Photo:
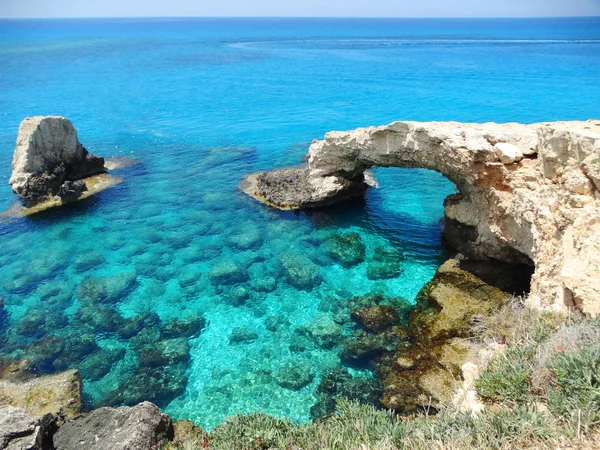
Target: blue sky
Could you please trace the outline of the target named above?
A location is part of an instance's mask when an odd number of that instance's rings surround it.
[[[0,17],[135,17],[198,16],[312,16],[341,17],[515,17],[600,15],[600,0],[498,0],[494,1],[480,0],[0,0]]]

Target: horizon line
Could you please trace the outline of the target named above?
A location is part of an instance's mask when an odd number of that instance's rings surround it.
[[[179,16],[175,15],[171,16],[160,16],[83,16],[61,17],[0,17],[0,20],[77,20],[81,19],[85,20],[102,19],[420,19],[424,20],[428,19],[469,20],[510,19],[564,19],[587,18],[600,18],[600,15],[569,15],[527,16],[275,16],[242,16]]]

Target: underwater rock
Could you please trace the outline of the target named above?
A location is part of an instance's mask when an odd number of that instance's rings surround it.
[[[351,318],[362,327],[368,331],[378,333],[394,325],[398,325],[400,321],[399,315],[392,306],[376,305],[374,306],[360,309],[352,311]]]
[[[283,253],[279,255],[279,260],[284,270],[285,276],[290,284],[300,290],[309,290],[320,284],[322,280],[320,268],[305,256],[295,253]]]
[[[60,422],[74,419],[80,415],[83,409],[82,390],[81,378],[77,370],[69,370],[58,374],[27,378],[23,381],[0,379],[0,397],[2,404],[22,408],[30,415],[40,418],[48,414],[54,415]]]
[[[78,272],[84,272],[88,270],[94,269],[99,266],[105,263],[107,261],[101,253],[91,252],[93,253],[87,253],[79,257],[75,261],[75,270]]]
[[[177,277],[180,286],[184,288],[194,285],[202,276],[202,272],[197,269],[193,267],[186,267],[180,271]]]
[[[77,298],[83,303],[89,302],[93,304],[104,303],[108,304],[116,302],[123,299],[137,284],[137,276],[135,272],[123,272],[115,275],[104,277],[92,277],[82,280],[77,289]]]
[[[365,171],[375,166],[390,167],[424,168],[440,172],[456,185],[458,193],[447,197],[444,203],[446,235],[453,246],[470,259],[500,261],[535,266],[527,302],[533,307],[547,307],[564,311],[574,306],[590,316],[600,314],[600,279],[597,275],[600,267],[600,120],[542,123],[526,125],[516,123],[396,122],[384,126],[363,128],[345,132],[328,132],[323,139],[310,144],[307,169],[279,170],[249,175],[240,186],[243,191],[264,203],[282,209],[312,208],[330,204],[347,197],[347,192],[366,190]]]
[[[367,266],[366,272],[367,274],[367,278],[371,280],[389,279],[399,277],[401,270],[399,263],[393,262],[387,262],[371,261]]]
[[[102,349],[98,352],[87,356],[83,362],[78,366],[82,377],[87,380],[95,381],[99,380],[108,374],[114,365],[124,357],[126,352],[124,348],[119,348],[117,349]]]
[[[340,368],[326,369],[322,374],[320,383],[315,392],[317,402],[310,408],[311,418],[314,419],[336,412],[336,402],[341,398],[357,401],[362,404],[376,405],[380,405],[379,399],[381,392],[378,382],[374,377],[353,377],[346,369]]]
[[[249,228],[239,233],[232,235],[228,240],[228,244],[232,249],[237,251],[254,250],[260,248],[263,244],[264,239],[263,234],[259,229],[255,228]]]
[[[54,442],[56,450],[103,450],[107,449],[116,450],[153,450],[159,447],[164,440],[173,440],[174,434],[172,422],[168,415],[161,413],[158,407],[148,402],[143,402],[133,407],[101,408],[93,411],[88,415],[63,425],[54,436]]]
[[[21,197],[27,205],[33,205],[57,195],[64,201],[70,201],[78,198],[87,188],[84,182],[80,180],[106,172],[103,158],[88,153],[77,138],[77,133],[71,122],[67,118],[50,116],[44,117],[39,116],[25,119],[20,124],[12,165],[12,173],[9,182],[14,193]]]
[[[188,339],[197,337],[203,330],[206,326],[207,322],[203,316],[197,315],[189,315],[181,319],[174,319],[164,322],[161,326],[160,330],[161,338],[171,338],[184,337]]]
[[[253,341],[258,338],[258,334],[252,329],[248,327],[243,326],[237,327],[233,329],[229,338],[229,344],[248,343]]]
[[[187,372],[187,365],[184,361],[164,366],[156,367],[138,366],[134,368],[130,376],[119,381],[119,386],[107,395],[103,402],[104,405],[112,406],[119,405],[134,405],[143,401],[150,401],[159,405],[166,405],[184,392],[188,381]]]
[[[265,325],[266,329],[272,332],[276,332],[282,328],[287,328],[291,325],[289,321],[286,317],[279,315],[273,315],[268,317],[265,321]]]
[[[365,258],[365,246],[362,242],[359,234],[355,232],[334,236],[326,241],[327,252],[332,259],[347,268],[357,265],[363,262]]]
[[[160,323],[160,319],[157,313],[153,311],[146,311],[146,312],[127,318],[118,319],[123,324],[116,331],[121,338],[128,339],[138,334],[143,328],[156,328]]]
[[[26,337],[38,338],[51,331],[62,329],[69,323],[68,319],[63,313],[47,308],[40,308],[37,306],[28,309],[26,314],[20,319],[16,327],[16,332]]]
[[[274,277],[270,276],[267,276],[256,279],[254,279],[250,282],[252,289],[258,292],[267,293],[273,292],[277,287],[277,281]]]
[[[88,328],[96,333],[115,333],[125,331],[126,321],[114,308],[101,305],[95,305],[88,303],[81,306],[75,314],[74,324]]]
[[[295,391],[299,390],[311,383],[314,378],[314,373],[309,362],[291,360],[282,364],[282,365],[274,374],[274,378],[278,385],[284,388]]]
[[[227,303],[234,306],[240,306],[245,304],[249,300],[251,296],[251,292],[247,287],[238,285],[224,291],[224,295],[222,297],[225,301]]]
[[[340,359],[346,364],[350,366],[364,366],[385,353],[394,352],[401,343],[406,342],[407,338],[407,333],[405,327],[397,326],[385,330],[385,331],[377,334],[371,333],[363,333],[357,334],[349,338],[344,342],[340,355]]]
[[[215,263],[211,268],[208,275],[211,282],[215,285],[232,285],[242,283],[249,279],[249,275],[246,269],[244,269],[238,262],[231,260],[222,260]]]
[[[152,342],[144,346],[137,346],[135,350],[139,361],[140,365],[151,367],[158,367],[181,361],[188,361],[190,357],[189,353],[190,347],[187,338],[173,338],[171,339],[159,340],[156,342]]]
[[[296,332],[302,336],[306,336],[313,341],[319,346],[326,349],[331,349],[342,342],[342,330],[340,326],[334,322],[330,316],[323,314],[319,314],[309,323],[298,328]]]
[[[404,256],[402,252],[392,247],[386,246],[380,246],[374,249],[373,258],[374,261],[388,263],[400,263],[404,260]]]

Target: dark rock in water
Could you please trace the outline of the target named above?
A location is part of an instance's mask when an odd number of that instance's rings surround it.
[[[374,261],[389,263],[395,262],[396,263],[400,263],[404,260],[404,256],[402,252],[392,247],[387,247],[381,246],[374,249],[373,258]]]
[[[314,372],[308,363],[293,360],[285,363],[275,372],[274,377],[277,384],[284,388],[296,391],[301,389],[311,383],[314,378]]]
[[[56,450],[149,450],[156,450],[162,441],[174,439],[174,432],[171,419],[154,405],[148,402],[143,402],[133,407],[101,408],[93,411],[87,416],[68,423],[60,427],[54,438],[54,443]]]
[[[143,366],[156,367],[167,365],[176,362],[189,360],[189,344],[186,338],[174,338],[172,339],[167,339],[152,343],[148,345],[136,348],[139,363]]]
[[[143,329],[146,327],[151,328],[156,328],[160,323],[160,319],[157,313],[152,311],[148,311],[129,318],[125,318],[121,319],[122,325],[117,331],[117,332],[121,338],[128,339],[138,334]]]
[[[315,419],[335,412],[337,400],[343,397],[349,400],[355,400],[362,404],[380,405],[379,399],[381,392],[378,382],[374,377],[352,377],[345,368],[327,369],[322,375],[320,383],[315,392],[318,401],[311,408],[311,418]]]
[[[19,450],[23,449],[32,450],[41,450],[44,432],[41,418],[27,414],[24,409],[6,405],[0,405],[0,449],[13,450]]]
[[[283,267],[285,275],[289,283],[298,289],[305,290],[309,290],[320,284],[322,280],[320,268],[309,259],[302,255],[294,253],[284,253],[279,256],[279,260]]]
[[[342,328],[332,320],[329,316],[321,314],[317,316],[309,323],[300,327],[296,330],[299,335],[307,337],[321,347],[329,350],[339,344],[342,340]]]
[[[407,340],[407,335],[405,327],[392,327],[383,332],[378,334],[368,333],[362,333],[350,338],[344,343],[340,356],[341,360],[346,364],[353,366],[363,366],[369,363],[376,358],[388,352],[394,352],[399,345]]]
[[[78,140],[76,130],[67,118],[50,116],[28,118],[24,119],[20,126],[13,158],[13,170],[9,182],[14,192],[22,198],[26,204],[31,205],[58,195],[67,200],[77,199],[85,189],[85,184],[79,180],[106,172],[103,158],[89,154]]]
[[[268,317],[265,321],[265,325],[267,329],[272,332],[276,332],[280,329],[289,327],[290,323],[286,317],[279,315],[273,315]]]
[[[229,344],[246,343],[251,342],[257,339],[259,335],[255,331],[250,328],[242,326],[243,327],[237,327],[233,329],[231,334],[229,338]]]
[[[93,269],[101,265],[106,261],[103,255],[99,253],[94,252],[92,253],[88,253],[81,256],[76,259],[74,267],[77,272],[82,272]]]
[[[108,304],[116,302],[122,299],[136,286],[137,280],[136,273],[130,272],[124,272],[112,276],[88,278],[84,279],[77,288],[77,298],[83,303],[88,302],[96,304],[99,303],[104,303]]]
[[[269,293],[274,291],[277,287],[277,281],[274,277],[270,276],[266,276],[264,277],[251,280],[251,286],[254,290],[258,292]]]
[[[83,378],[87,380],[95,381],[99,380],[108,374],[112,368],[114,364],[123,359],[125,355],[125,349],[121,348],[117,349],[102,349],[98,352],[89,356],[79,365],[79,369]]]
[[[378,333],[393,325],[398,325],[400,321],[399,315],[393,307],[380,305],[376,305],[371,307],[359,309],[352,312],[351,315],[352,319],[361,326],[368,331]]]
[[[16,328],[17,332],[22,335],[35,338],[39,338],[48,332],[55,330],[59,330],[65,327],[69,322],[67,317],[60,312],[45,308],[33,307],[28,309],[26,314],[20,319]]]
[[[224,260],[216,263],[212,266],[209,272],[209,278],[214,285],[231,285],[246,282],[249,277],[248,272],[237,262],[230,260]]]
[[[107,396],[103,403],[106,405],[134,405],[143,401],[150,401],[159,405],[165,406],[175,398],[182,394],[185,390],[188,381],[187,374],[187,365],[184,361],[164,366],[156,367],[144,367],[140,366],[134,369],[130,376],[121,380],[118,387]]]
[[[222,297],[226,303],[235,306],[240,306],[245,304],[251,297],[251,293],[249,289],[244,286],[239,285],[230,288],[225,291]]]
[[[259,229],[255,228],[249,228],[251,229],[246,229],[239,233],[235,234],[228,239],[228,244],[233,250],[240,251],[251,250],[255,250],[261,247],[263,243],[264,239],[263,233]]]
[[[399,277],[401,270],[399,263],[391,262],[386,262],[372,261],[367,266],[367,278],[371,280],[388,279]]]
[[[61,198],[63,202],[69,202],[74,201],[81,196],[81,194],[87,190],[87,188],[84,181],[80,180],[75,181],[66,181],[62,184],[58,190],[57,195]]]
[[[328,253],[331,258],[345,267],[352,267],[363,262],[365,258],[365,247],[358,233],[354,232],[336,236],[326,241],[326,246]]]
[[[126,320],[113,308],[101,305],[84,304],[75,314],[75,323],[78,325],[84,326],[97,333],[120,333],[124,330],[126,330]]]
[[[163,323],[160,329],[162,339],[163,338],[169,338],[184,337],[190,339],[198,336],[206,326],[206,320],[203,316],[190,315],[182,319],[174,319]]]

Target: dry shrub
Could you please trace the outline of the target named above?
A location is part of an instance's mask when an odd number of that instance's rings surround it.
[[[591,345],[600,343],[600,320],[596,319],[585,319],[576,323],[566,324],[558,330],[549,336],[547,340],[540,345],[534,359],[531,381],[533,390],[538,394],[543,394],[551,383],[553,376],[550,366],[557,355],[576,352]]]
[[[526,306],[523,298],[513,296],[496,312],[488,316],[474,316],[472,320],[472,325],[471,329],[474,338],[480,342],[488,342],[493,341],[501,344],[512,345],[520,342],[534,327],[541,317],[541,312],[530,308]]]

